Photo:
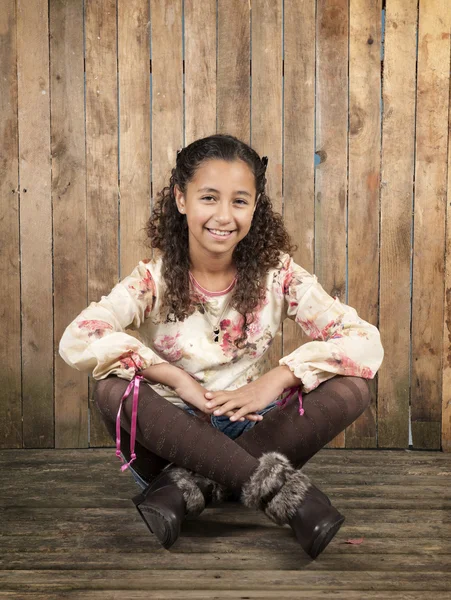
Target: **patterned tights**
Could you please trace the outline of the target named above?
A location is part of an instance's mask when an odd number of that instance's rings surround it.
[[[138,458],[131,465],[145,480],[150,481],[170,462],[197,472],[223,485],[236,495],[258,465],[258,459],[263,453],[275,451],[286,455],[295,467],[299,468],[361,415],[370,404],[370,392],[366,380],[355,377],[336,376],[303,397],[304,415],[299,416],[297,394],[293,395],[283,407],[276,407],[267,413],[263,420],[234,440],[214,428],[208,423],[178,408],[159,395],[143,382],[140,386],[135,451]],[[115,376],[111,376],[96,384],[95,400],[110,433],[115,440],[115,422],[119,404],[128,382]],[[121,435],[121,447],[124,455],[129,461],[130,427],[132,399],[131,394],[123,403]]]

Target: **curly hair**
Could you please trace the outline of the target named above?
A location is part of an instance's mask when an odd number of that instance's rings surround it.
[[[235,137],[224,134],[217,134],[194,141],[177,154],[176,167],[172,169],[169,184],[160,191],[151,216],[146,225],[147,245],[160,251],[162,255],[162,272],[166,287],[163,309],[167,321],[183,320],[196,310],[190,292],[189,270],[190,264],[188,245],[188,227],[185,215],[180,213],[176,205],[174,188],[176,184],[183,194],[201,164],[208,160],[243,161],[248,165],[255,177],[257,204],[249,232],[235,247],[232,258],[237,271],[237,279],[230,305],[243,317],[242,333],[235,341],[236,348],[242,348],[246,340],[248,327],[254,321],[253,313],[265,296],[265,280],[268,270],[278,265],[281,251],[290,253],[297,248],[292,243],[281,216],[273,211],[272,203],[265,191],[266,181],[265,173],[267,160],[262,160],[252,148]]]

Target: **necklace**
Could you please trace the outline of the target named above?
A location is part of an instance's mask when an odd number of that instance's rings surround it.
[[[200,304],[203,308],[203,313],[212,328],[213,332],[213,341],[217,343],[219,340],[220,328],[220,324],[230,304],[230,296],[225,304],[220,316],[215,323],[213,322],[208,311],[204,302],[199,299]],[[236,276],[231,284],[223,291],[219,293],[209,293],[215,295],[224,295],[224,293],[229,293],[235,284]],[[190,279],[195,286],[199,288],[205,292],[209,292],[203,288],[189,271]]]

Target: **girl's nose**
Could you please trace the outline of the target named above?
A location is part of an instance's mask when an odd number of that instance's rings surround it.
[[[229,222],[231,219],[231,210],[228,204],[226,203],[222,203],[218,205],[217,211],[215,216],[218,221],[218,222],[225,223]]]

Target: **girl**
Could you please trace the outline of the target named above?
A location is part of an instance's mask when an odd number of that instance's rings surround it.
[[[359,318],[354,309],[329,296],[314,277],[293,261],[290,241],[280,216],[274,213],[265,189],[267,159],[230,135],[215,135],[196,141],[180,151],[168,185],[162,191],[146,228],[155,259],[141,261],[134,271],[98,302],[91,303],[67,328],[60,342],[60,354],[71,367],[92,372],[97,381],[95,401],[117,445],[117,453],[144,491],[133,499],[143,520],[166,549],[177,539],[184,516],[199,514],[208,503],[231,497],[262,511],[278,525],[289,524],[304,550],[314,559],[327,546],[345,519],[300,468],[327,443],[358,418],[371,403],[366,379],[373,378],[384,359],[378,329]],[[285,317],[293,319],[313,339],[280,360],[277,367],[264,373],[263,358]],[[140,329],[141,341],[127,334],[125,328]],[[130,454],[120,448],[120,439],[130,445]]]

